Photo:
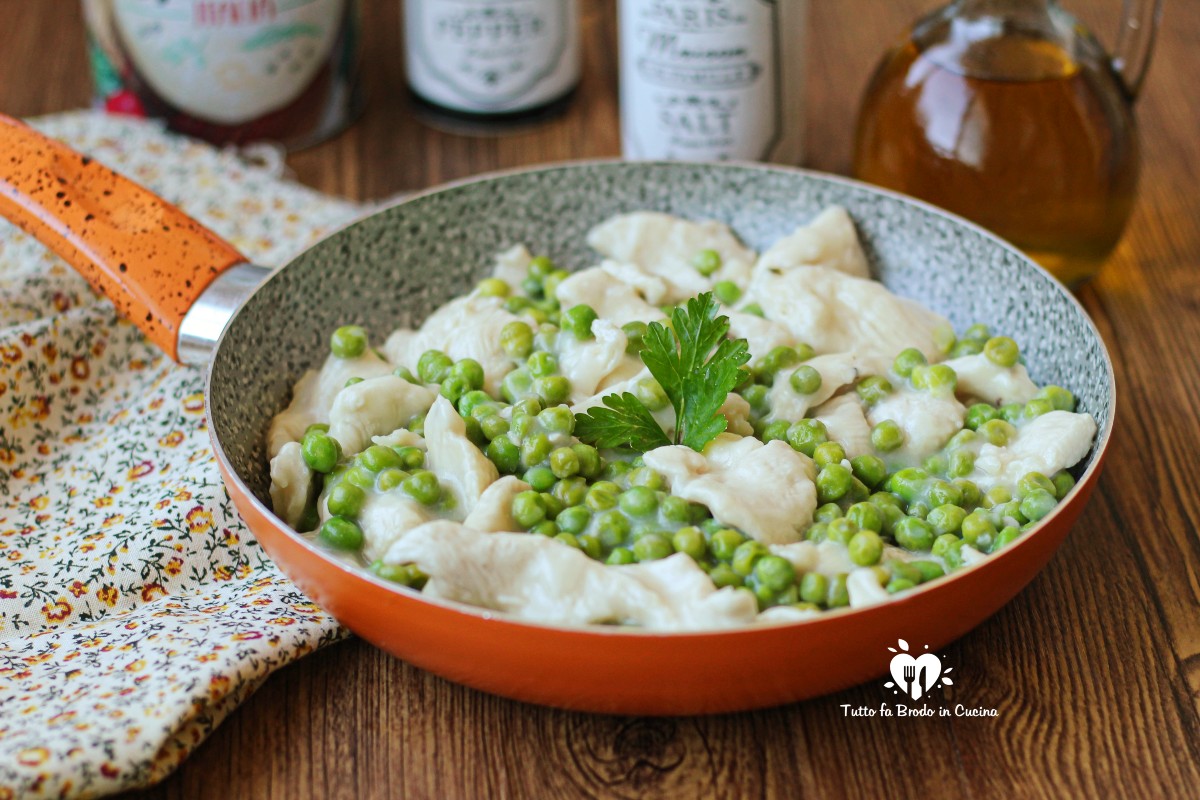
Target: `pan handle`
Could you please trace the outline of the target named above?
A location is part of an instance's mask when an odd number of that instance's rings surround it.
[[[103,165],[9,117],[0,115],[0,213],[66,260],[173,359],[180,361],[180,326],[191,307],[220,274],[247,260],[233,247],[173,205]]]

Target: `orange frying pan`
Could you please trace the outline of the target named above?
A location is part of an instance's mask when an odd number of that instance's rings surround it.
[[[964,634],[1002,606],[1032,579],[1059,546],[1096,484],[1116,408],[1111,364],[1098,332],[1070,294],[1035,264],[980,228],[916,201],[839,178],[803,171],[758,166],[607,162],[548,167],[481,178],[419,195],[337,232],[274,273],[249,265],[234,248],[171,205],[110,170],[13,120],[0,117],[0,211],[76,267],[175,360],[198,366],[208,362],[207,407],[213,444],[229,492],[250,528],[283,571],[349,628],[390,653],[452,680],[516,699],[589,711],[646,714],[685,714],[758,708],[821,695],[884,674],[897,638],[935,650]],[[881,605],[829,612],[809,621],[706,633],[653,633],[615,627],[568,629],[518,622],[499,614],[431,599],[347,565],[283,524],[270,510],[265,435],[270,419],[287,404],[291,385],[326,354],[329,333],[339,325],[357,322],[379,337],[399,326],[418,324],[430,310],[474,284],[500,247],[522,242],[564,264],[588,265],[584,236],[591,226],[617,212],[645,209],[724,220],[752,246],[761,248],[833,202],[845,206],[857,222],[876,275],[888,286],[947,315],[958,329],[981,320],[1019,340],[1034,379],[1069,387],[1101,426],[1096,446],[1077,471],[1077,487],[1039,526],[993,557]]]

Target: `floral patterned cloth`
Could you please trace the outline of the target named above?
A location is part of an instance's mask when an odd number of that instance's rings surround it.
[[[67,266],[31,239],[0,220],[0,798],[97,796],[154,782],[169,773],[270,672],[342,635],[336,624],[283,577],[240,520],[223,487],[206,434],[202,372],[174,365]],[[359,209],[279,179],[280,166],[253,166],[239,155],[165,133],[151,123],[90,113],[73,113],[35,121],[36,126],[159,192],[226,238],[257,263],[275,266]]]

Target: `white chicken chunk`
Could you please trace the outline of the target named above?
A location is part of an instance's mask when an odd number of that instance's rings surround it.
[[[726,432],[740,436],[753,436],[753,427],[750,421],[751,413],[751,405],[742,396],[734,392],[730,392],[718,412],[726,418],[727,425]]]
[[[871,407],[867,413],[867,418],[873,427],[884,420],[892,420],[904,431],[905,442],[893,455],[903,457],[906,462],[918,462],[941,449],[952,436],[962,429],[966,408],[951,394],[941,394],[901,387]]]
[[[715,280],[730,280],[742,286],[746,285],[755,257],[754,252],[745,247],[725,224],[713,221],[695,222],[659,212],[637,212],[616,216],[593,228],[588,235],[588,244],[603,255],[616,260],[635,264],[645,272],[660,276],[670,289],[666,302],[677,302],[711,289]],[[701,250],[715,250],[721,257],[721,268],[711,277],[702,276],[691,263]]]
[[[880,582],[879,577],[872,568],[858,567],[850,572],[847,576],[846,585],[850,608],[857,608],[876,604],[887,601],[891,596]]]
[[[570,383],[570,402],[577,402],[593,395],[602,381],[625,362],[627,337],[620,327],[605,319],[597,319],[592,326],[592,338],[579,339],[569,332],[561,332],[556,340],[555,349],[558,357],[559,371]]]
[[[532,488],[529,484],[513,476],[505,476],[500,478],[486,488],[481,495],[477,504],[463,521],[463,526],[482,532],[498,532],[520,530],[519,526],[512,517],[512,503],[517,494]]]
[[[830,398],[840,389],[857,381],[862,372],[854,353],[842,353],[817,356],[803,363],[821,374],[821,384],[813,394],[800,394],[791,386],[791,376],[799,367],[778,371],[768,395],[770,411],[766,417],[767,422],[779,420],[794,422],[805,417],[809,409],[818,406]]]
[[[466,436],[466,425],[452,405],[445,397],[438,396],[426,416],[424,428],[428,452],[425,466],[436,475],[444,488],[450,491],[456,502],[449,514],[454,519],[464,519],[477,505],[485,489],[500,477],[497,468]]]
[[[738,437],[727,433],[719,435],[701,454],[685,446],[667,446],[654,449],[644,455],[645,464],[661,473],[668,479],[673,494],[708,507],[716,519],[739,528],[749,536],[766,544],[778,544],[796,541],[809,524],[816,505],[815,470],[811,460],[779,440],[764,444],[757,439]]]
[[[547,624],[576,625],[617,622],[651,629],[696,630],[731,627],[751,623],[758,612],[754,597],[747,591],[727,588],[718,590],[691,558],[683,554],[644,564],[614,567],[601,564],[579,550],[542,536],[512,533],[482,533],[451,522],[439,521],[424,525],[398,540],[383,558],[388,564],[414,563],[429,576],[424,594],[509,613],[520,619]]]
[[[436,396],[429,388],[416,385],[392,374],[388,374],[365,380],[342,389],[335,398],[329,413],[329,435],[338,441],[345,455],[357,454],[371,444],[372,437],[389,433],[406,424],[415,416],[427,411]]]
[[[511,287],[519,287],[524,279],[528,276],[529,267],[533,257],[524,245],[516,245],[497,254],[494,260],[492,276],[503,280]]]
[[[366,492],[366,499],[359,514],[357,521],[363,532],[364,540],[363,555],[369,563],[383,557],[394,543],[413,530],[432,519],[430,510],[401,491],[394,490],[384,493]],[[322,518],[328,518],[328,510],[322,502]]]
[[[598,316],[620,326],[633,321],[649,322],[663,319],[665,315],[658,307],[650,303],[632,286],[599,267],[595,267],[574,273],[559,284],[556,294],[562,308],[567,309],[580,304],[590,305]]]
[[[286,524],[293,528],[297,528],[302,519],[313,489],[313,473],[304,461],[301,446],[298,442],[288,442],[281,447],[278,453],[270,462],[270,473],[271,479],[270,494],[274,511]]]
[[[786,270],[804,267],[826,267],[860,278],[870,278],[868,262],[860,244],[855,226],[845,209],[839,206],[829,206],[810,222],[774,244],[760,256],[755,266],[755,271],[771,269]]]
[[[393,447],[413,446],[425,452],[427,448],[424,438],[418,434],[406,428],[398,428],[390,434],[372,436],[372,444]]]
[[[874,453],[871,441],[871,428],[856,394],[848,393],[832,398],[814,410],[814,417],[825,425],[828,439],[842,445],[848,459]]]
[[[996,406],[1012,403],[1025,403],[1034,397],[1038,389],[1029,377],[1025,366],[1019,363],[1011,367],[1003,367],[994,363],[983,353],[946,360],[945,365],[951,367],[957,375],[957,391],[960,396],[970,396]]]
[[[1076,464],[1083,459],[1091,448],[1097,429],[1096,423],[1090,415],[1057,410],[1039,416],[1019,427],[1016,437],[1002,448],[988,443],[983,444],[975,461],[975,469],[968,477],[985,491],[996,485],[1013,485],[1029,472],[1036,472],[1049,477]]]
[[[798,342],[789,328],[782,323],[766,319],[753,314],[724,309],[720,312],[728,317],[730,321],[729,338],[737,339],[742,338],[747,340],[748,349],[753,359],[757,360],[768,354],[773,349],[780,346],[795,346]]]
[[[808,343],[819,353],[857,352],[891,359],[903,348],[916,347],[932,362],[942,357],[935,338],[935,331],[950,324],[944,318],[912,301],[893,294],[880,283],[851,276],[830,268],[812,267],[781,272],[769,268],[756,273],[746,297],[761,306],[768,318],[786,323],[798,341]]]
[[[292,401],[286,409],[272,419],[268,434],[268,455],[273,458],[286,443],[301,440],[307,428],[313,423],[329,423],[329,413],[335,398],[350,378],[358,377],[365,380],[392,373],[392,365],[380,358],[369,347],[360,357],[349,359],[340,358],[330,355],[320,369],[307,371],[294,386]]]
[[[604,271],[635,289],[640,296],[648,303],[657,306],[665,303],[668,295],[668,286],[662,278],[645,272],[637,265],[605,258],[598,267]]]
[[[440,350],[455,361],[467,358],[474,359],[482,366],[485,378],[484,389],[496,396],[503,376],[514,367],[514,362],[503,349],[500,342],[500,333],[505,325],[519,319],[504,308],[502,298],[476,295],[469,295],[449,302],[433,313],[416,332],[403,329],[393,332],[382,349],[392,362],[403,365],[416,374],[418,362],[422,354],[429,350]]]

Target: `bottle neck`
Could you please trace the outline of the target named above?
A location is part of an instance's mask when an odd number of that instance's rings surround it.
[[[1056,0],[955,0],[951,4],[922,21],[913,31],[913,40],[919,49],[944,67],[971,77],[1004,80],[1038,80],[1065,76],[1073,70],[1074,26],[1072,18],[1063,11]]]

